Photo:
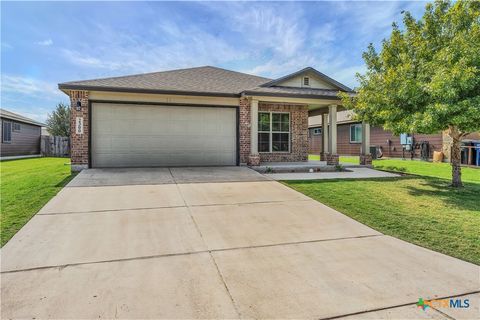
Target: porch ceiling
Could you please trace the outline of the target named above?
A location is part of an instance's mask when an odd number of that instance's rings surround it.
[[[341,100],[337,99],[310,98],[290,97],[281,97],[254,95],[245,95],[245,97],[248,97],[259,102],[280,103],[298,104],[303,105],[308,105],[309,116],[313,111],[314,115],[328,113],[328,105],[337,105],[338,110],[345,110],[341,104]]]

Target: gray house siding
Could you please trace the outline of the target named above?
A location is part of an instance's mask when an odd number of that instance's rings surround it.
[[[13,120],[1,118],[1,141],[0,156],[3,157],[10,156],[27,155],[40,154],[40,149],[41,127],[34,125],[21,122]],[[3,135],[3,122],[12,122],[11,141],[9,142],[4,142]],[[20,124],[20,130],[13,130],[14,123]]]

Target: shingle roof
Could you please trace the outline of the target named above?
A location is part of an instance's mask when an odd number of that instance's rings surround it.
[[[45,124],[38,122],[29,118],[23,116],[4,109],[1,109],[0,107],[0,117],[3,118],[16,121],[30,124],[40,126],[45,126]]]
[[[174,93],[178,94],[185,93],[205,95],[237,96],[246,89],[253,88],[270,81],[271,79],[209,66],[167,71],[150,73],[108,78],[60,83],[59,89],[73,89],[117,91],[122,91],[152,93]]]
[[[338,95],[339,91],[338,90],[328,89],[301,88],[293,87],[257,87],[245,91],[244,94],[256,94],[268,96],[274,96],[295,97],[318,98],[326,98],[339,99]]]

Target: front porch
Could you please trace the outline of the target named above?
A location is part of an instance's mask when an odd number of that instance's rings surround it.
[[[249,105],[249,143],[248,148],[249,152],[245,162],[252,167],[259,167],[260,172],[269,168],[276,168],[285,172],[296,172],[312,169],[316,171],[332,171],[339,163],[339,156],[337,152],[337,113],[344,110],[340,100],[336,97],[322,98],[287,97],[255,96],[249,96],[244,98]],[[323,136],[320,147],[320,161],[308,161],[308,138],[308,117],[321,116],[322,120]],[[372,165],[372,157],[370,150],[370,125],[364,121],[362,125],[362,137],[360,159],[360,165]],[[276,123],[273,117],[280,113],[288,114],[287,129],[275,129],[275,125],[283,128],[284,123]],[[287,135],[289,140],[277,142],[282,134],[284,140]],[[279,146],[286,149],[277,150]]]
[[[352,89],[316,70],[310,67],[266,83],[252,89],[243,91],[240,101],[240,163],[246,163],[251,166],[260,166],[262,162],[272,163],[277,162],[308,162],[308,117],[318,116],[322,117],[326,133],[322,142],[321,152],[321,160],[325,161],[326,165],[334,166],[339,164],[339,157],[337,151],[337,112],[344,110],[339,92],[353,96],[357,93]],[[371,157],[369,148],[370,136],[368,123],[364,123],[361,159],[361,164],[371,164]],[[318,168],[323,166],[317,163]]]

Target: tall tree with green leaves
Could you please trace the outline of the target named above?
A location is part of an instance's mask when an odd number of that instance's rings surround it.
[[[55,109],[52,113],[48,115],[46,123],[47,125],[47,129],[49,133],[55,136],[59,136],[70,137],[70,107],[62,103],[58,103]]]
[[[480,130],[480,2],[460,0],[456,2],[442,1],[427,4],[422,18],[417,20],[408,12],[403,13],[404,28],[399,28],[394,22],[391,37],[382,42],[381,51],[377,52],[371,43],[363,56],[367,69],[364,74],[357,74],[359,85],[356,96],[341,95],[344,106],[355,111],[357,118],[383,127],[396,133],[416,133],[429,134],[446,131],[452,139],[451,161],[452,167],[452,187],[462,187],[461,174],[461,141],[464,136],[472,132]]]

